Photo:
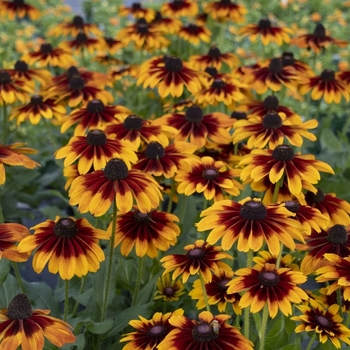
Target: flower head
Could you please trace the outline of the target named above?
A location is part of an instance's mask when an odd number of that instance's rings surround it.
[[[180,279],[175,280],[171,279],[170,273],[166,273],[159,277],[156,285],[157,289],[155,293],[154,300],[158,300],[161,299],[164,301],[170,301],[168,302],[180,300],[179,299],[180,297],[186,293],[184,286]]]
[[[206,13],[208,13],[213,19],[218,21],[225,22],[230,20],[236,23],[240,23],[244,22],[244,17],[248,11],[243,5],[239,4],[234,1],[228,0],[220,0],[218,1],[212,1],[206,4],[204,8]]]
[[[32,5],[27,3],[23,0],[3,0],[5,1],[0,1],[0,15],[3,17],[7,16],[9,20],[13,20],[16,18],[21,19],[27,16],[32,20],[36,20],[41,17],[41,12],[35,7]]]

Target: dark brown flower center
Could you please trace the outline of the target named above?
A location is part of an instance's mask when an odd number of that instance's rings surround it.
[[[201,108],[195,105],[188,107],[185,114],[185,119],[186,121],[196,123],[200,123],[203,119],[203,113]]]
[[[267,113],[263,118],[262,124],[264,128],[271,129],[277,129],[281,127],[282,125],[282,120],[278,113],[274,112],[270,112],[272,113]]]
[[[315,28],[315,29],[313,33],[314,36],[320,38],[324,38],[326,35],[326,31],[324,26],[320,23],[318,23]]]
[[[279,106],[279,101],[277,97],[272,95],[271,95],[269,96],[268,96],[264,99],[263,104],[264,107],[270,110],[277,110]]]
[[[220,57],[221,53],[219,49],[216,47],[211,47],[209,50],[207,55],[212,58],[215,58]]]
[[[19,294],[17,294],[11,301],[9,304],[7,311],[7,315],[10,319],[15,320],[22,320],[30,318],[32,315],[32,307],[30,302],[27,296],[23,293]]]
[[[217,76],[218,72],[216,68],[214,67],[207,67],[205,70],[205,72],[209,74],[212,78],[213,77]]]
[[[127,178],[129,172],[127,167],[125,163],[122,159],[119,159],[115,158],[108,161],[104,170],[104,174],[108,179],[112,181],[121,180]]]
[[[105,133],[103,131],[99,130],[90,130],[87,135],[86,137],[86,141],[89,145],[94,146],[100,146],[105,145],[107,141],[107,137]]]
[[[327,328],[331,326],[331,321],[327,318],[326,317],[321,315],[317,315],[315,318],[316,323],[322,327],[323,327]]]
[[[208,168],[204,170],[203,170],[202,174],[203,178],[207,179],[208,180],[212,180],[218,177],[219,175],[219,173],[216,169],[212,168]]]
[[[154,20],[153,18],[153,23],[158,23],[162,21],[163,19],[162,15],[160,11],[156,11],[156,14]]]
[[[172,3],[173,8],[176,9],[181,9],[184,3],[184,1],[182,0],[174,0]]]
[[[271,23],[270,20],[266,19],[260,19],[259,24],[258,22],[258,27],[261,29],[267,29],[271,27]]]
[[[282,55],[282,63],[284,67],[287,66],[293,66],[295,62],[294,59],[294,57],[293,53],[288,52],[284,52]]]
[[[165,68],[167,71],[174,72],[180,72],[183,68],[183,64],[180,58],[172,56],[166,56],[164,57],[165,63]]]
[[[214,79],[214,80],[211,86],[213,87],[211,88],[218,89],[224,89],[226,85],[226,83],[221,79]]]
[[[0,71],[0,84],[7,84],[11,83],[11,77],[9,73],[5,71]]]
[[[70,79],[74,77],[79,77],[80,75],[79,71],[75,66],[71,66],[67,71],[67,75],[68,79]]]
[[[248,113],[235,111],[231,113],[231,118],[234,118],[238,120],[247,119],[247,114]]]
[[[283,68],[282,60],[278,58],[274,58],[273,60],[272,58],[268,67],[269,72],[278,73],[282,72]]]
[[[320,189],[318,187],[316,194],[310,191],[307,191],[305,197],[307,203],[312,204],[310,205],[317,203],[321,203],[324,201],[325,197],[325,196],[324,192]]]
[[[159,159],[164,157],[165,155],[165,150],[163,146],[158,142],[154,141],[154,142],[149,143],[146,148],[144,153],[147,159]]]
[[[187,25],[187,32],[191,33],[192,34],[197,34],[199,27],[197,25],[190,23],[192,24]]]
[[[74,15],[72,22],[76,27],[81,28],[83,26],[84,22],[83,18],[81,16],[77,15],[75,17]]]
[[[335,79],[335,74],[333,70],[325,69],[321,74],[320,78],[325,81],[334,81]]]
[[[26,62],[19,60],[15,63],[14,68],[15,70],[19,72],[27,72],[28,70],[28,64]]]
[[[279,282],[280,278],[276,271],[261,271],[258,278],[261,285],[265,287],[269,287],[277,285]]]
[[[152,338],[165,338],[163,337],[167,334],[167,330],[164,326],[160,325],[155,325],[149,329],[148,332],[148,336]]]
[[[24,5],[24,0],[13,0],[13,3],[16,5]]]
[[[283,161],[289,161],[293,159],[294,157],[294,152],[291,146],[287,145],[279,145],[274,149],[272,153],[272,157],[276,160]]]
[[[69,218],[60,218],[55,224],[53,230],[56,236],[62,238],[72,238],[77,234],[78,230],[77,226],[75,221]]]
[[[80,44],[83,44],[87,42],[88,40],[88,38],[86,34],[84,33],[78,33],[76,37],[76,41]]]
[[[69,81],[69,88],[73,90],[82,90],[85,86],[85,82],[83,78],[79,76],[73,76]]]
[[[33,105],[40,105],[43,101],[43,97],[39,95],[33,95],[31,98],[30,104],[31,103]]]
[[[220,0],[219,3],[226,4],[230,4],[233,2],[230,0]]]
[[[191,258],[189,259],[197,260],[201,259],[205,254],[205,251],[201,248],[193,248],[187,252],[187,257]]]
[[[125,129],[130,130],[139,130],[141,129],[143,124],[143,120],[141,117],[134,115],[129,115],[124,121],[123,125]]]
[[[174,288],[169,286],[167,288],[166,286],[163,290],[163,294],[167,296],[168,297],[172,297],[175,293],[176,292]]]
[[[285,206],[290,212],[295,213],[299,212],[300,208],[300,204],[298,202],[294,201],[286,201],[285,204]]]
[[[148,33],[148,28],[149,26],[147,22],[144,18],[139,18],[141,19],[138,19],[136,24],[137,30],[137,32],[141,34],[145,34]]]
[[[222,290],[227,290],[228,288],[227,283],[231,281],[228,279],[222,279],[224,280],[220,280],[217,284],[218,288]]]
[[[40,52],[44,54],[47,54],[52,52],[53,48],[51,44],[49,43],[43,43],[45,44],[41,44],[40,48]]]
[[[260,202],[249,200],[242,205],[240,209],[240,216],[247,220],[263,220],[267,215],[267,210],[265,206]]]
[[[102,101],[101,101],[97,99],[89,101],[86,108],[89,113],[100,113],[104,111],[105,107]]]
[[[136,3],[132,3],[132,7],[131,5],[132,10],[136,11],[137,10],[141,10],[141,8],[142,8],[140,3],[134,2]]]
[[[347,243],[349,236],[345,226],[338,224],[337,224],[329,228],[327,235],[327,240],[332,243],[336,245],[344,245]]]
[[[134,218],[138,223],[143,222],[147,222],[149,221],[151,217],[150,218],[150,213],[143,213],[139,211],[136,211],[134,214]]]
[[[192,330],[192,335],[195,340],[201,343],[205,342],[209,342],[215,340],[218,336],[218,334],[214,332],[210,324],[206,323],[200,323],[196,325],[195,325],[193,329]]]

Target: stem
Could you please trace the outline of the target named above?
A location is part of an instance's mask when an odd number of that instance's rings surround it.
[[[5,102],[4,101],[3,108],[3,145],[6,145],[7,141],[7,110],[7,106]]]
[[[136,283],[133,295],[132,302],[131,306],[135,306],[136,304],[137,296],[140,288],[142,273],[143,268],[143,264],[144,260],[143,257],[140,257],[139,260],[137,278]]]
[[[343,318],[343,314],[342,301],[341,291],[339,287],[337,290],[337,300],[339,307],[339,313],[342,318]]]
[[[48,124],[48,120],[44,117],[43,118],[45,127],[47,131],[47,135],[49,138],[49,142],[51,142],[55,150],[57,150],[59,148],[55,140],[57,140],[56,139],[53,134],[49,122]]]
[[[167,208],[167,212],[170,213],[171,213],[172,209],[173,198],[175,190],[175,182],[173,178],[171,181],[171,191],[169,197],[168,205]]]
[[[113,209],[112,226],[112,230],[110,242],[109,252],[107,264],[107,272],[106,281],[104,287],[104,294],[101,313],[101,321],[103,321],[106,315],[107,310],[109,293],[111,277],[113,261],[114,246],[116,229],[117,209],[115,199],[113,202]]]
[[[248,339],[249,339],[250,327],[250,307],[246,307],[244,311],[244,336]],[[252,249],[249,249],[248,253],[247,251],[247,266],[249,269],[252,265],[253,257],[253,253]]]
[[[272,203],[276,203],[277,202],[279,190],[282,186],[284,179],[284,174],[277,182],[275,185],[274,191],[272,199]]]
[[[64,281],[65,285],[65,292],[64,309],[64,321],[67,321],[69,309],[69,280],[66,280]]]
[[[16,278],[16,279],[19,285],[20,289],[22,293],[25,293],[25,289],[23,283],[18,267],[17,263],[13,262],[12,261],[12,265]]]
[[[210,308],[207,295],[205,286],[205,282],[202,274],[199,270],[199,276],[200,280],[203,293],[205,303],[206,307],[206,310],[210,312]]]
[[[184,195],[183,198],[184,196],[182,203],[179,214],[179,219],[181,224],[183,224],[183,222],[186,210],[187,204],[187,197],[189,197]]]
[[[85,285],[86,280],[86,276],[83,276],[81,280],[81,285],[79,290],[79,294],[80,296],[83,292]],[[79,304],[78,300],[77,302],[76,300],[74,307],[73,306],[72,317],[74,318],[76,315]]]
[[[307,348],[304,350],[310,350],[314,342],[316,337],[316,333],[314,333],[310,340],[310,342],[308,344]]]
[[[264,306],[263,311],[261,327],[260,334],[260,343],[259,350],[264,350],[265,346],[265,340],[266,332],[268,317],[268,305],[267,302]]]

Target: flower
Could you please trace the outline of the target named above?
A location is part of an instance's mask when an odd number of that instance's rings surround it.
[[[153,88],[158,87],[158,92],[161,97],[165,97],[170,94],[174,97],[180,97],[183,93],[185,87],[192,93],[196,93],[201,89],[203,82],[203,78],[200,72],[198,72],[190,68],[179,58],[175,56],[158,56],[150,59],[143,63],[140,68],[139,76],[137,81],[137,85],[143,84],[144,88],[149,87]]]
[[[259,251],[258,256],[253,257],[253,260],[256,264],[264,266],[266,264],[274,264],[276,265],[278,260],[278,256],[276,255],[272,255],[270,252],[266,251]],[[286,255],[281,256],[279,263],[279,267],[286,268],[297,271],[299,270],[299,266],[293,261],[297,258],[296,257],[290,254],[286,254]]]
[[[26,144],[24,143],[17,142],[9,145],[0,145],[0,185],[5,184],[6,176],[4,164],[14,166],[22,166],[29,169],[32,169],[39,165],[39,164],[23,154],[34,154],[38,152],[32,148],[22,147]]]
[[[158,300],[161,299],[164,301],[168,301],[170,302],[179,300],[180,297],[186,293],[183,283],[179,280],[172,280],[169,273],[163,275],[159,277],[156,285],[157,289],[155,293],[154,300]]]
[[[241,173],[241,179],[255,182],[261,181],[266,178],[273,184],[281,180],[283,176],[287,179],[288,187],[290,191],[293,195],[297,196],[301,193],[303,186],[302,181],[312,185],[317,183],[320,179],[319,171],[335,174],[332,168],[326,163],[315,159],[313,155],[309,154],[303,155],[299,153],[295,154],[291,146],[287,145],[280,145],[272,149],[253,149],[250,154],[243,157],[238,166],[245,166]]]
[[[196,192],[197,193],[202,193],[207,200],[219,201],[224,199],[224,194],[228,193],[233,196],[238,196],[243,187],[234,177],[238,177],[240,173],[240,169],[229,169],[225,163],[221,161],[216,161],[211,157],[206,156],[199,159],[192,159],[188,162],[182,162],[176,176],[174,178],[179,184],[177,188],[177,193],[189,196]]]
[[[139,316],[140,320],[131,320],[128,324],[137,330],[126,334],[120,339],[120,342],[130,342],[124,346],[122,350],[149,349],[159,349],[159,345],[163,340],[166,335],[174,328],[169,322],[169,319],[174,315],[183,315],[183,309],[179,309],[172,312],[163,314],[160,312],[156,312],[152,317],[152,319],[148,320],[141,316]]]
[[[238,306],[244,308],[249,307],[252,313],[258,313],[264,306],[267,302],[270,317],[274,318],[280,310],[283,314],[287,316],[292,314],[292,303],[299,303],[309,298],[305,291],[297,286],[307,281],[306,275],[298,271],[294,271],[289,268],[277,268],[275,264],[267,263],[263,265],[256,264],[253,268],[243,268],[236,271],[234,275],[238,276],[228,283],[228,293],[238,293],[242,291],[246,291],[242,296]]]
[[[211,38],[211,34],[212,34],[210,30],[204,26],[200,26],[193,23],[190,23],[182,25],[178,32],[178,36],[192,44],[197,46],[202,42],[209,42]]]
[[[83,175],[94,170],[100,170],[104,168],[110,159],[115,158],[122,158],[129,169],[131,167],[131,163],[135,163],[138,161],[134,146],[130,142],[109,137],[102,131],[95,129],[88,132],[86,136],[73,136],[67,145],[60,148],[54,154],[56,159],[60,159],[65,158],[64,163],[65,167],[70,165],[77,161],[78,161],[78,172]]]
[[[184,248],[187,254],[171,254],[164,257],[160,260],[165,270],[162,275],[174,271],[172,277],[173,280],[182,275],[182,280],[185,284],[190,276],[191,275],[195,275],[199,273],[203,276],[204,281],[208,283],[212,281],[212,273],[219,275],[219,269],[231,270],[227,264],[221,261],[223,259],[232,259],[232,256],[222,251],[220,246],[212,246],[203,240],[196,240],[194,244],[186,245]]]
[[[104,261],[105,257],[103,251],[98,244],[100,239],[105,240],[109,240],[109,235],[106,231],[93,227],[85,218],[77,219],[70,217],[62,217],[56,216],[55,220],[47,220],[32,227],[34,234],[23,239],[18,246],[18,251],[23,253],[35,251],[32,265],[35,273],[41,273],[48,262],[49,272],[54,274],[58,273],[63,280],[69,280],[76,276],[80,277],[84,276],[89,272],[96,272],[100,266],[100,262]]]
[[[339,40],[332,37],[326,34],[326,30],[322,23],[317,23],[314,32],[311,34],[304,34],[292,39],[290,43],[298,46],[298,47],[311,49],[316,53],[320,53],[322,48],[327,48],[331,44],[341,47],[346,47],[348,44],[348,42],[344,40]]]
[[[27,16],[32,20],[37,20],[41,15],[40,11],[35,7],[32,5],[27,3],[23,0],[11,0],[13,1],[7,0],[9,1],[0,1],[0,13],[1,17],[3,17],[7,16],[9,20],[14,20],[16,16],[20,19],[25,17]]]
[[[311,91],[311,99],[316,100],[323,98],[326,103],[335,103],[339,104],[341,102],[341,98],[344,97],[346,101],[349,101],[349,92],[346,83],[337,78],[334,71],[329,69],[324,69],[320,76],[310,77],[308,82],[302,83],[299,89],[300,93],[304,95],[310,91]]]
[[[127,17],[130,15],[134,17],[135,18],[143,18],[148,22],[152,21],[154,19],[155,15],[155,11],[152,9],[148,8],[144,8],[140,2],[134,2],[129,6],[121,5],[119,8],[118,14],[122,17]]]
[[[160,186],[151,175],[146,174],[139,170],[133,169],[129,170],[123,159],[110,159],[103,170],[96,170],[91,173],[80,176],[73,180],[69,192],[70,204],[74,205],[78,205],[78,210],[82,213],[89,212],[96,216],[101,216],[107,212],[111,206],[114,200],[120,213],[128,213],[132,208],[134,200],[135,200],[139,210],[144,213],[148,213],[152,209],[157,208],[162,197],[160,190]]]
[[[182,23],[180,19],[172,17],[164,17],[160,11],[156,11],[156,14],[154,18],[151,22],[151,25],[159,30],[164,32],[168,34],[173,34],[177,33],[180,29],[182,25]]]
[[[226,322],[231,316],[222,314],[214,317],[213,314],[207,311],[203,311],[198,316],[199,321],[190,319],[182,315],[175,315],[170,318],[169,323],[174,327],[159,345],[157,350],[181,350],[188,349],[195,350],[210,349],[245,350],[253,350],[253,343],[242,335],[236,328]]]
[[[342,324],[342,317],[338,313],[339,305],[333,304],[326,310],[321,307],[322,306],[315,305],[311,307],[305,305],[297,306],[303,315],[290,317],[292,320],[302,322],[295,329],[295,333],[306,332],[314,332],[319,335],[319,341],[323,344],[330,340],[336,348],[341,348],[340,339],[349,345],[350,343],[350,330]]]
[[[160,12],[164,15],[168,16],[169,17],[184,17],[193,16],[197,15],[198,11],[198,4],[195,2],[188,0],[172,0],[167,3],[162,4]]]
[[[164,115],[154,121],[154,125],[164,125],[171,126],[177,130],[174,140],[175,142],[180,141],[190,142],[192,144],[196,145],[197,149],[203,148],[208,141],[212,141],[218,143],[230,142],[230,135],[227,129],[233,126],[233,122],[231,118],[225,114],[219,112],[215,112],[204,114],[202,109],[196,105],[192,105],[187,108],[185,112],[176,112]]]
[[[263,45],[267,46],[270,42],[274,42],[281,47],[285,43],[289,44],[290,40],[290,35],[294,32],[288,28],[283,28],[276,26],[274,26],[268,18],[263,18],[259,20],[258,24],[250,24],[241,28],[238,33],[244,36],[242,37],[248,36],[251,41],[254,42],[259,34]]]
[[[33,95],[30,100],[28,104],[12,108],[10,118],[10,120],[16,119],[17,126],[28,119],[31,124],[36,125],[40,122],[41,118],[50,119],[54,117],[59,122],[65,114],[66,110],[64,106],[56,104],[53,99],[45,99],[40,95]]]
[[[12,104],[18,101],[24,103],[29,99],[29,93],[32,93],[34,89],[34,85],[33,81],[27,82],[21,79],[16,78],[12,78],[9,72],[5,70],[0,70],[0,105]]]
[[[237,240],[237,249],[246,253],[250,249],[257,252],[266,243],[270,252],[275,255],[278,255],[280,251],[280,242],[292,250],[296,247],[293,238],[303,242],[302,229],[300,223],[290,217],[290,212],[281,204],[263,205],[259,199],[248,197],[238,202],[228,200],[224,200],[216,202],[210,207],[202,212],[200,216],[202,218],[196,225],[198,231],[202,231],[211,230],[207,238],[208,244],[214,244],[222,237],[221,243],[224,250],[229,250]]]
[[[236,23],[240,23],[244,22],[244,17],[247,12],[247,10],[244,6],[230,0],[220,0],[218,1],[212,1],[204,6],[205,13],[207,13],[215,20],[222,21],[226,21],[230,20]]]
[[[349,234],[350,230],[350,226],[347,227],[341,224],[336,224],[336,225],[329,227],[325,230],[318,232],[313,231],[310,235],[305,238],[306,242],[304,245],[299,245],[297,249],[307,251],[302,260],[300,268],[302,272],[308,275],[314,272],[322,266],[326,266],[331,264],[328,260],[324,258],[324,254],[328,253],[332,253],[342,257],[348,257],[350,254],[350,239]]]
[[[26,227],[20,224],[14,223],[2,223],[0,226],[0,260],[3,258],[13,261],[18,262],[24,262],[28,260],[30,254],[24,253],[19,253],[17,247],[17,243],[29,235],[29,231]]]
[[[24,350],[33,350],[31,349],[41,350],[44,348],[45,338],[57,347],[61,347],[67,343],[71,343],[75,342],[76,338],[72,332],[69,324],[55,317],[49,316],[50,310],[45,310],[39,309],[33,310],[30,302],[26,294],[22,293],[16,295],[10,302],[8,306],[0,311],[0,346],[2,349],[15,350],[20,347]]]
[[[127,213],[117,215],[115,242],[114,246],[116,247],[121,243],[121,254],[127,257],[135,246],[136,255],[140,257],[147,255],[152,259],[157,257],[159,251],[166,251],[177,242],[177,237],[180,233],[180,230],[176,222],[180,221],[175,215],[157,210],[153,210],[147,213],[141,213],[135,205],[132,210]],[[112,225],[110,225],[108,231],[108,232],[112,232]]]
[[[82,32],[81,32],[76,35],[74,39],[62,41],[60,45],[62,48],[68,51],[72,51],[76,54],[81,52],[86,51],[91,54],[94,54],[96,50],[100,47],[101,43],[100,44],[101,40],[96,38],[90,37],[86,34]]]

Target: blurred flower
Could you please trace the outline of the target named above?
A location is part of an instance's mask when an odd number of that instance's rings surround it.
[[[89,131],[85,136],[74,136],[70,139],[68,144],[58,149],[54,154],[56,159],[60,159],[64,158],[64,167],[68,166],[77,161],[78,169],[79,174],[86,174],[91,171],[104,169],[109,160],[113,158],[119,158],[123,160],[129,169],[131,167],[131,163],[136,163],[138,159],[135,152],[136,150],[133,144],[125,140],[119,140],[108,136],[101,130],[95,129]]]
[[[224,162],[220,161],[216,161],[211,157],[206,156],[199,159],[191,159],[190,161],[181,163],[175,179],[179,184],[177,188],[177,193],[189,196],[195,193],[203,193],[204,197],[208,200],[214,199],[215,202],[224,199],[224,195],[238,196],[243,187],[239,182],[234,179],[235,177],[239,177],[240,169],[228,169]]]
[[[201,26],[191,23],[183,25],[182,26],[178,32],[177,35],[186,41],[187,41],[192,44],[198,46],[201,42],[205,42],[207,43],[209,42],[211,38],[211,34],[212,34],[210,30],[204,26]]]
[[[124,17],[132,16],[135,18],[143,18],[148,22],[152,21],[153,20],[155,16],[155,12],[153,9],[149,8],[144,8],[141,2],[134,2],[129,6],[121,5],[119,8],[118,12],[119,16]]]
[[[60,277],[64,280],[69,280],[76,276],[81,277],[87,275],[88,272],[96,272],[100,266],[100,262],[104,261],[105,257],[103,251],[99,245],[99,239],[108,240],[110,236],[106,231],[93,227],[85,218],[77,219],[70,217],[62,217],[56,216],[54,221],[49,219],[32,227],[31,230],[34,230],[34,234],[25,238],[19,243],[18,248],[19,252],[31,252],[35,249],[33,261],[33,268],[36,273],[41,273],[48,262],[48,271],[53,274],[59,273]]]
[[[291,52],[287,52],[285,51],[280,58],[283,66],[292,66],[296,70],[299,75],[303,75],[309,77],[313,76],[314,74],[312,70],[309,65],[295,58],[293,53]]]
[[[7,16],[9,20],[14,20],[15,18],[16,17],[20,19],[25,17],[27,16],[32,20],[36,20],[41,17],[41,12],[35,7],[32,5],[27,3],[23,0],[15,0],[9,1],[11,0],[7,1],[0,1],[0,13],[1,17],[5,17]]]
[[[167,251],[170,247],[175,245],[177,241],[177,237],[180,233],[180,227],[174,222],[178,222],[179,220],[175,215],[157,210],[151,210],[150,212],[144,213],[140,212],[135,205],[132,210],[124,214],[118,214],[116,226],[115,247],[121,244],[121,255],[128,256],[134,247],[137,256],[142,257],[146,255],[153,259],[157,257],[159,251]],[[112,232],[112,225],[110,225],[107,232]]]
[[[296,333],[305,332],[309,333],[314,332],[319,335],[319,342],[324,345],[329,339],[336,348],[340,349],[341,347],[339,340],[341,340],[350,346],[350,331],[347,327],[343,325],[341,316],[338,313],[339,305],[334,304],[326,310],[315,304],[313,308],[305,305],[297,306],[303,315],[291,317],[291,320],[302,322],[296,327],[295,331]]]
[[[198,5],[197,3],[190,0],[170,0],[170,1],[161,5],[161,9],[160,11],[162,15],[165,15],[169,17],[192,17],[198,14]]]
[[[187,245],[183,248],[186,252],[186,254],[171,254],[164,257],[160,260],[165,270],[162,275],[174,271],[171,278],[174,280],[181,275],[183,283],[186,283],[188,279],[191,275],[201,274],[205,282],[208,283],[212,281],[212,275],[214,274],[219,275],[219,269],[232,270],[229,266],[220,260],[227,259],[233,259],[232,256],[222,251],[221,246],[212,246],[203,240],[196,240],[194,244]]]
[[[117,52],[121,49],[122,49],[123,45],[122,41],[112,37],[106,36],[99,40],[99,42],[98,49],[102,51],[107,51],[109,55],[110,54],[113,54]]]
[[[175,280],[171,279],[169,272],[168,274],[164,274],[158,278],[157,285],[156,283],[157,289],[155,295],[154,300],[157,300],[162,299],[164,303],[164,301],[168,301],[170,302],[179,300],[180,297],[186,293],[183,283],[179,280]]]
[[[24,143],[17,142],[9,145],[0,145],[0,185],[4,184],[6,179],[5,169],[4,164],[14,166],[22,166],[29,169],[32,169],[39,165],[39,164],[23,154],[34,154],[38,152],[34,149],[25,147],[22,147],[26,144]]]
[[[2,349],[11,350],[15,350],[20,347],[23,349],[33,349],[40,350],[44,349],[45,342],[45,338],[51,343],[60,348],[67,343],[74,343],[76,338],[72,332],[69,324],[55,317],[49,316],[50,310],[45,310],[39,309],[33,310],[30,302],[28,298],[25,294],[21,293],[16,295],[10,302],[8,306],[0,311],[0,345]]]
[[[12,78],[10,73],[6,70],[0,70],[0,105],[12,104],[18,101],[24,103],[29,99],[29,94],[34,92],[34,81],[25,81],[21,79],[16,78]]]
[[[243,27],[239,30],[239,34],[243,35],[243,37],[248,36],[251,41],[255,42],[259,34],[263,45],[268,46],[270,42],[274,42],[278,45],[281,46],[285,43],[289,44],[290,40],[290,36],[293,32],[291,29],[274,26],[269,19],[265,18],[261,18],[258,24],[249,24]]]
[[[298,304],[309,298],[305,291],[297,286],[304,283],[307,279],[305,275],[298,271],[294,271],[289,268],[277,268],[275,264],[267,263],[263,265],[256,264],[253,268],[243,268],[236,271],[234,275],[238,276],[228,283],[228,293],[237,293],[246,291],[242,296],[238,306],[244,308],[249,307],[252,313],[258,313],[264,306],[267,302],[270,317],[273,318],[277,316],[279,309],[284,315],[288,316],[292,314],[292,303]]]
[[[119,159],[110,159],[103,170],[96,170],[91,173],[77,177],[73,182],[69,191],[70,204],[75,205],[79,205],[78,210],[82,213],[89,212],[96,216],[101,216],[109,210],[114,200],[118,209],[122,214],[131,211],[135,199],[139,210],[143,213],[147,213],[158,206],[162,196],[159,185],[152,176],[135,169],[129,169],[123,160]]]
[[[85,50],[89,53],[92,54],[96,53],[94,52],[99,49],[101,45],[101,39],[97,39],[92,37],[90,37],[84,33],[81,32],[76,35],[74,39],[62,41],[60,45],[64,50],[71,51],[75,54],[80,53]]]
[[[213,349],[248,350],[253,350],[253,343],[242,335],[236,328],[225,322],[231,317],[223,314],[215,316],[207,311],[203,311],[198,316],[199,321],[190,319],[181,315],[175,315],[170,318],[169,322],[174,328],[158,346],[158,350],[183,350],[187,348],[192,350]]]
[[[205,5],[204,8],[205,12],[215,20],[222,21],[226,21],[230,20],[235,23],[241,23],[245,21],[244,16],[248,11],[244,6],[230,0],[221,0],[217,1],[212,1]]]
[[[281,242],[293,251],[295,247],[294,239],[304,242],[302,234],[302,228],[300,223],[291,218],[290,212],[282,204],[271,204],[266,206],[261,203],[260,199],[248,197],[238,202],[228,200],[224,200],[216,202],[210,207],[202,212],[200,216],[202,218],[196,225],[198,231],[202,232],[208,230],[212,230],[207,237],[208,244],[215,244],[219,239],[223,239],[221,243],[224,250],[229,250],[237,240],[237,250],[247,252],[251,249],[254,251],[260,250],[265,243],[272,255],[279,255]]]
[[[329,286],[328,286],[324,288],[320,288],[319,291],[320,295],[316,296],[317,300],[327,307],[329,307],[334,304],[338,304],[338,295],[337,291],[334,291],[328,294]],[[341,304],[343,313],[344,312],[349,312],[350,310],[350,301],[348,300],[344,300],[344,298],[341,298]],[[343,287],[340,288],[341,296],[343,293]]]
[[[171,17],[164,17],[160,11],[156,11],[156,14],[154,18],[151,22],[151,25],[155,28],[168,34],[173,34],[177,33],[180,29],[182,24],[181,20]]]
[[[169,322],[170,317],[174,315],[183,315],[183,309],[179,309],[172,312],[163,314],[157,311],[152,317],[152,319],[148,320],[141,316],[139,316],[140,320],[131,320],[129,323],[136,331],[128,333],[122,336],[119,342],[130,342],[121,349],[124,350],[149,349],[159,349],[159,345],[163,340],[166,335],[174,328]]]
[[[33,95],[30,100],[31,101],[27,104],[11,108],[10,120],[16,119],[17,126],[28,119],[31,124],[36,125],[40,122],[41,118],[50,119],[54,117],[59,122],[65,114],[66,110],[64,106],[56,104],[53,99],[45,99],[40,95]]]
[[[270,252],[266,251],[259,251],[257,256],[253,257],[253,260],[256,264],[264,266],[266,264],[277,264],[278,256],[276,255],[272,255]],[[287,255],[282,255],[279,263],[279,267],[283,268],[287,268],[292,270],[297,271],[299,270],[299,266],[293,261],[297,258],[296,257],[290,254],[285,254]]]

